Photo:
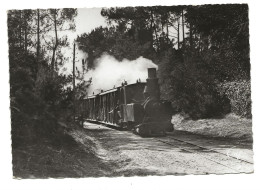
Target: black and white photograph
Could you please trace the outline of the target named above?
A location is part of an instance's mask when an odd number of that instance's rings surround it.
[[[166,5],[158,3],[154,5],[140,6],[114,6],[70,8],[41,7],[33,8],[10,8],[6,10],[6,29],[8,52],[9,93],[8,97],[10,128],[11,178],[16,181],[44,179],[118,179],[160,177],[164,178],[171,177],[173,185],[178,178],[202,176],[251,176],[255,174],[254,144],[256,136],[253,132],[254,125],[252,121],[257,115],[253,114],[252,85],[251,52],[250,7],[248,3],[198,4],[177,4],[173,2]]]

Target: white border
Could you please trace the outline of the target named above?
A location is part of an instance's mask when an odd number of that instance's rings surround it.
[[[10,0],[1,2],[0,15],[0,39],[1,65],[1,97],[0,99],[1,103],[0,152],[0,189],[23,189],[27,190],[34,189],[64,189],[111,189],[115,190],[120,189],[193,189],[203,190],[216,189],[220,190],[227,189],[245,190],[254,189],[260,189],[258,181],[260,178],[259,161],[259,142],[258,138],[259,134],[259,118],[257,114],[257,108],[259,108],[259,102],[258,97],[260,97],[258,80],[260,63],[258,52],[258,47],[260,43],[259,38],[260,33],[259,28],[260,9],[258,1],[244,0],[206,0],[177,0],[162,0],[158,1],[152,0],[145,0],[141,1],[135,0],[130,0],[126,1],[120,0],[90,0],[86,1],[78,0],[69,1],[61,0],[57,1],[51,0],[38,1],[32,0]],[[191,175],[183,176],[150,177],[114,178],[98,178],[76,179],[59,179],[37,180],[16,180],[12,179],[11,163],[10,134],[9,88],[9,74],[8,55],[7,32],[7,26],[6,22],[7,18],[6,12],[8,9],[45,8],[58,8],[71,7],[80,8],[124,6],[178,5],[183,4],[187,5],[191,4],[195,5],[202,4],[225,4],[228,3],[249,3],[250,33],[250,44],[251,50],[250,55],[251,57],[253,114],[254,149],[255,155],[255,173],[247,175],[243,174],[235,175],[218,175],[196,176]]]

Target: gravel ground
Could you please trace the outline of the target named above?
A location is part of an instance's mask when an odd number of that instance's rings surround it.
[[[76,126],[66,130],[72,139],[65,143],[61,143],[62,146],[54,146],[49,142],[42,142],[39,144],[18,147],[13,150],[13,173],[16,178],[61,178],[70,177],[74,178],[83,177],[111,177],[118,176],[177,175],[200,174],[218,174],[241,173],[253,173],[253,164],[249,164],[227,156],[227,155],[253,163],[252,136],[252,124],[251,120],[237,118],[235,115],[229,115],[222,119],[200,120],[196,121],[186,120],[179,115],[175,115],[172,120],[175,127],[175,132],[167,133],[167,137],[159,137],[143,138],[128,131],[121,131],[95,124],[84,122],[84,129]],[[225,155],[212,152],[203,151],[195,148],[187,144],[179,142],[171,138],[187,141],[222,153]],[[174,146],[160,142],[163,141],[173,144]]]
[[[159,175],[175,175],[198,174],[217,174],[240,173],[253,173],[253,165],[251,164],[242,163],[234,159],[215,153],[202,153],[204,152],[194,153],[187,152],[177,147],[183,147],[183,145],[173,146],[165,144],[157,140],[172,141],[170,137],[180,137],[184,140],[189,140],[203,146],[228,153],[239,158],[244,158],[250,161],[254,160],[253,159],[252,144],[247,142],[241,142],[233,141],[229,139],[211,138],[186,132],[177,131],[170,133],[165,137],[142,138],[128,131],[120,131],[105,127],[97,124],[85,123],[84,129],[72,130],[70,134],[74,137],[73,138],[84,146],[88,147],[91,141],[95,146],[92,146],[93,150],[97,155],[111,170],[105,176],[136,176]],[[223,165],[214,162],[214,160],[223,163]],[[206,158],[214,158],[213,161]]]

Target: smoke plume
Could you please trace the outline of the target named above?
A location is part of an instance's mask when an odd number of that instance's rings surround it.
[[[151,60],[141,57],[137,58],[137,59],[132,61],[125,59],[120,62],[112,56],[107,54],[103,54],[100,58],[96,60],[95,65],[95,70],[89,70],[85,76],[85,80],[92,78],[92,83],[88,91],[89,94],[98,93],[102,90],[107,90],[116,87],[121,86],[122,82],[127,81],[127,84],[137,83],[136,82],[139,78],[142,82],[146,82],[147,76],[147,68],[158,68]]]

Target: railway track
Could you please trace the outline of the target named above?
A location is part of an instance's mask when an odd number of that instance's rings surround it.
[[[230,173],[252,173],[253,169],[253,162],[240,158],[220,152],[216,150],[199,145],[171,136],[168,136],[164,137],[152,137],[150,138],[156,141],[167,145],[168,146],[174,147],[182,151],[198,155],[200,157],[208,160],[222,166],[223,167],[227,168],[233,172]],[[102,123],[98,123],[100,124],[113,129],[118,130],[119,130],[119,128],[113,127],[107,124]]]
[[[246,173],[244,168],[253,168],[253,163],[247,160],[235,157],[235,156],[228,155],[224,153],[208,148],[179,139],[171,136],[167,136],[166,138],[158,138],[153,137],[153,139],[160,142],[171,146],[179,149],[186,152],[196,154],[201,157],[215,163],[223,166],[224,167],[231,169],[232,171],[240,173],[240,172],[244,172]],[[253,172],[251,171],[253,170],[249,169],[248,172],[249,173]]]

